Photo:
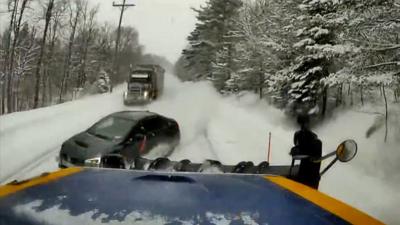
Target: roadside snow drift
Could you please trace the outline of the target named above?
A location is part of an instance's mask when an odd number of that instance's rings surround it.
[[[291,159],[288,154],[296,127],[286,120],[282,112],[259,100],[256,95],[250,94],[226,97],[220,96],[208,82],[188,83],[179,82],[173,75],[168,75],[166,81],[166,89],[161,99],[149,105],[141,107],[125,107],[122,103],[122,95],[125,85],[115,89],[114,93],[93,96],[51,107],[7,115],[0,117],[0,182],[4,183],[13,179],[20,179],[57,169],[56,157],[63,141],[75,134],[86,129],[96,121],[110,113],[125,110],[147,109],[175,119],[179,122],[182,134],[181,143],[170,157],[175,160],[188,159],[194,162],[200,162],[206,159],[215,159],[227,164],[235,164],[241,161],[253,161],[257,163],[267,159],[268,134],[272,134],[271,148],[272,146],[271,160],[272,164],[289,164]],[[365,211],[387,223],[400,223],[400,219],[397,214],[400,207],[400,193],[398,189],[400,182],[398,174],[400,154],[395,143],[384,144],[380,133],[369,139],[365,139],[365,132],[374,119],[371,115],[353,112],[345,112],[315,130],[323,142],[325,153],[335,150],[337,145],[345,139],[352,138],[358,142],[359,152],[355,159],[348,164],[338,163],[322,178],[320,190]]]

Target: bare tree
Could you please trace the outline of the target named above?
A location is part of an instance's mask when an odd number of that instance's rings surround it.
[[[41,0],[34,2],[42,5],[42,10],[36,12],[28,7],[35,4],[32,0],[8,0],[8,17],[7,26],[11,25],[0,36],[0,67],[1,93],[0,113],[7,113],[35,108],[51,104],[53,99],[62,101],[66,94],[70,92],[72,87],[84,88],[85,93],[92,93],[89,84],[95,82],[100,69],[111,70],[112,66],[116,32],[115,27],[107,24],[99,25],[96,20],[97,7],[91,7],[87,0]],[[138,33],[131,27],[121,27],[120,56],[121,70],[126,71],[132,61],[139,61],[143,56],[141,48],[138,42]]]
[[[7,81],[2,83],[2,103],[1,109],[2,113],[6,113],[7,109],[5,104],[6,102],[6,96],[7,94],[7,104],[10,97],[9,95],[9,91],[8,89],[6,94],[6,83],[7,83],[7,87],[9,82],[11,82],[11,75],[8,70],[10,49],[11,45],[12,32],[12,28],[15,22],[15,18],[17,11],[18,4],[18,0],[10,0],[8,3],[8,7],[11,14],[10,21],[7,33],[5,51],[5,55],[4,66],[3,70],[5,75],[5,80]]]
[[[37,64],[35,75],[36,80],[35,85],[34,103],[33,107],[36,108],[39,106],[39,101],[40,83],[41,77],[40,72],[41,70],[43,57],[46,45],[46,39],[49,25],[52,14],[52,10],[54,5],[54,0],[49,0],[45,18],[45,26],[41,43],[41,48],[39,58]]]
[[[11,52],[9,68],[9,72],[10,76],[7,83],[7,88],[8,92],[7,95],[8,100],[7,105],[8,103],[8,109],[10,113],[14,111],[15,109],[15,101],[14,94],[13,94],[15,91],[13,86],[14,78],[14,64],[17,44],[19,40],[19,36],[23,15],[27,5],[28,1],[29,0],[22,0],[22,4],[19,11],[18,20],[15,25],[14,32],[14,37],[13,42],[11,48]]]
[[[42,105],[45,105],[47,102],[52,103],[52,82],[51,84],[52,79],[50,74],[55,72],[53,67],[56,60],[54,57],[55,55],[55,46],[58,39],[57,35],[58,35],[60,27],[62,30],[62,20],[64,16],[66,9],[67,1],[59,1],[55,3],[54,9],[52,15],[52,21],[51,19],[52,24],[49,29],[50,33],[49,34],[50,39],[49,44],[49,50],[46,57],[46,66],[44,67],[42,83],[43,83],[42,98],[43,100]]]
[[[39,47],[35,41],[36,30],[37,29],[33,28],[26,38],[27,43],[18,47],[18,54],[16,58],[15,76],[16,80],[15,90],[15,95],[14,99],[16,100],[15,105],[15,111],[21,111],[23,104],[23,98],[21,90],[21,83],[26,77],[26,75],[30,73],[34,68],[34,62],[38,54]]]
[[[76,80],[76,88],[82,88],[87,78],[86,71],[88,65],[87,65],[89,49],[93,40],[93,35],[95,27],[95,22],[94,20],[96,15],[98,11],[98,7],[93,8],[89,10],[88,11],[88,6],[86,2],[83,12],[83,21],[81,32],[81,41],[82,43],[80,47],[80,67],[78,72],[78,76]]]
[[[62,102],[62,97],[67,90],[68,88],[68,81],[70,74],[70,69],[73,44],[74,44],[75,36],[79,18],[80,18],[82,12],[83,4],[82,0],[75,0],[75,4],[76,8],[74,10],[72,6],[70,8],[70,18],[71,33],[69,38],[68,47],[65,59],[64,70],[64,72],[61,84],[59,96],[59,102]]]

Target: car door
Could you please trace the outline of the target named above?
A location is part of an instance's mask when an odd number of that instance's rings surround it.
[[[172,153],[172,152],[179,143],[180,137],[179,127],[176,121],[173,120],[165,117],[159,116],[158,117],[154,119],[154,124],[156,124],[157,128],[156,132],[157,140],[157,144],[158,144],[162,145],[161,151],[163,151],[165,155],[168,155]]]
[[[171,139],[179,139],[180,137],[180,133],[179,126],[177,122],[171,119],[167,119],[167,117],[164,121],[165,125],[165,129],[164,130],[166,138]]]
[[[170,143],[172,140],[175,133],[171,129],[172,124],[169,122],[172,122],[168,119],[163,117],[159,117],[158,119],[159,129],[159,134],[160,142],[170,144]]]
[[[130,133],[124,142],[122,147],[121,154],[129,161],[127,162],[132,162],[135,158],[141,154],[142,146],[143,148],[146,141],[145,138],[145,131],[143,126],[141,122],[138,122],[132,129]]]
[[[161,120],[158,116],[154,116],[146,119],[142,121],[146,138],[146,152],[150,151],[153,148],[159,144],[162,140],[161,123],[160,125]]]

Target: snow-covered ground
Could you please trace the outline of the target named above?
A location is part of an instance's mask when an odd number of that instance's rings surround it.
[[[234,164],[248,159],[257,163],[266,159],[266,152],[269,132],[272,132],[272,164],[290,164],[288,152],[292,144],[292,138],[296,127],[286,120],[282,112],[257,99],[257,95],[245,94],[240,97],[235,96],[225,97],[218,95],[208,82],[191,83],[181,83],[174,76],[168,75],[165,93],[160,100],[144,107],[125,107],[122,103],[122,86],[116,89],[114,93],[93,96],[51,107],[25,112],[14,113],[0,117],[0,182],[4,183],[13,179],[20,179],[57,169],[56,156],[63,141],[75,134],[85,129],[99,119],[110,113],[128,109],[147,109],[174,118],[179,122],[182,134],[181,143],[170,158],[177,160],[186,158],[199,163],[205,159],[216,159],[228,164]],[[341,114],[315,130],[324,143],[324,152],[333,151],[341,141],[352,137],[359,143],[359,153],[355,159],[347,164],[337,164],[322,178],[320,190],[363,210],[389,224],[400,223],[398,212],[400,205],[400,193],[398,189],[400,183],[399,166],[400,153],[395,143],[384,144],[381,132],[369,139],[365,139],[365,132],[374,120],[372,115],[348,111]]]

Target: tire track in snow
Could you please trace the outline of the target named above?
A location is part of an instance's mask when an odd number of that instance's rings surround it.
[[[200,163],[208,159],[217,160],[221,160],[218,156],[217,152],[209,137],[208,132],[208,126],[204,126],[207,127],[201,130],[202,131],[197,132],[195,136],[189,139],[185,138],[181,139],[181,141],[170,156],[170,159],[177,161],[181,160],[186,159],[194,160],[194,162]],[[201,146],[201,148],[197,147]]]
[[[218,155],[209,137],[208,132],[208,128],[204,130],[204,137],[206,140],[208,144],[208,149],[210,149],[210,151],[214,157],[214,160],[216,160],[220,161],[220,157],[218,157]]]

